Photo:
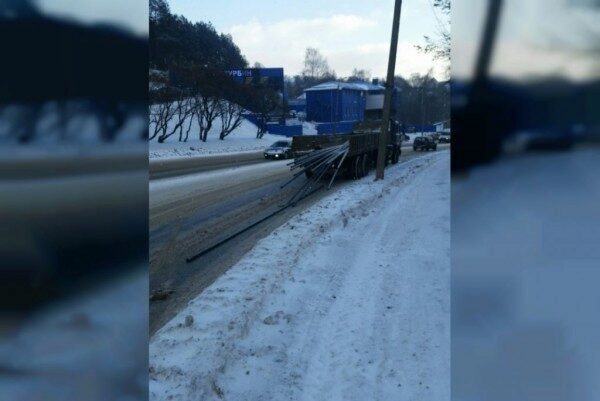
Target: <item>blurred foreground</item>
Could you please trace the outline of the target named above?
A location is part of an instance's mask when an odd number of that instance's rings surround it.
[[[64,13],[69,19],[46,16],[34,1],[0,0],[0,27],[3,56],[0,103],[0,309],[0,398],[6,400],[142,400],[147,398],[148,285],[147,270],[148,195],[147,148],[147,38],[131,33],[126,23],[114,27],[102,13],[119,6],[123,15],[147,14],[147,2],[137,0],[124,2],[119,5],[88,2],[77,3]],[[78,21],[77,12],[88,13],[95,9],[95,19],[86,18],[85,25]],[[53,15],[63,14],[54,7]]]
[[[600,306],[600,295],[596,287],[600,277],[600,253],[597,244],[600,233],[600,119],[599,6],[593,1],[542,1],[490,0],[485,2],[453,1],[452,208],[452,400],[600,400],[600,320],[597,311]]]

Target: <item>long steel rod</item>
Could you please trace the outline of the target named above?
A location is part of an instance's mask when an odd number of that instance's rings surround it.
[[[336,169],[328,185],[327,189],[330,189],[340,169],[340,168],[344,161],[346,157],[349,152],[349,150],[346,150],[343,155],[339,163],[338,164]]]

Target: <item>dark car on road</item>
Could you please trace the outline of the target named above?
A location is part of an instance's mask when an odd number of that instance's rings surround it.
[[[433,150],[433,151],[437,150],[437,143],[431,138],[427,136],[419,136],[414,139],[413,144],[413,149],[414,151],[421,150]]]
[[[450,143],[450,135],[446,134],[441,134],[438,139],[438,143]]]
[[[272,144],[269,148],[265,149],[264,154],[265,159],[285,159],[292,158],[291,141],[282,140],[276,142]]]

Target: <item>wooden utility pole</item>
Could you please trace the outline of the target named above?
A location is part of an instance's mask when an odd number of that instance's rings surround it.
[[[388,64],[387,76],[385,86],[385,94],[384,99],[382,125],[379,140],[376,176],[376,180],[383,179],[384,175],[385,160],[390,121],[392,95],[394,87],[394,80],[396,59],[398,39],[399,26],[401,10],[402,0],[396,0],[394,10],[392,29],[391,43]]]

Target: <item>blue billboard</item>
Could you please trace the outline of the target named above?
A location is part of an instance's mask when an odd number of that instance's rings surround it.
[[[226,70],[225,73],[232,77],[232,78],[238,82],[259,87],[269,88],[277,91],[283,94],[284,90],[284,72],[283,68],[246,68],[242,69],[236,69]]]

